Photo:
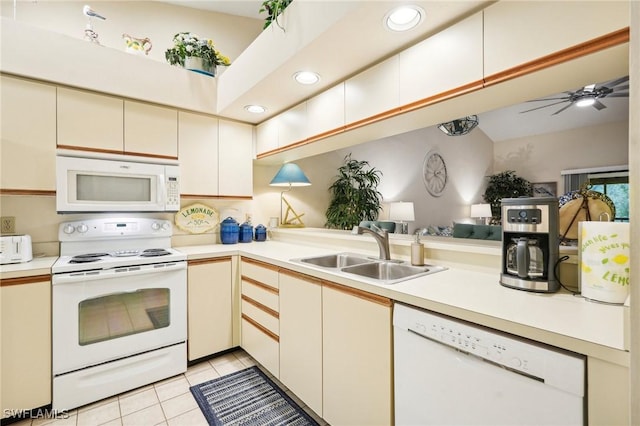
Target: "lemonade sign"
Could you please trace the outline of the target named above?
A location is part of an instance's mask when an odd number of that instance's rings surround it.
[[[219,224],[219,216],[216,210],[213,208],[200,203],[196,203],[185,207],[178,212],[175,216],[175,222],[177,227],[182,230],[194,234],[200,234],[213,229]]]
[[[579,242],[580,258],[580,268],[582,295],[586,298],[611,303],[624,303],[629,293],[630,257],[630,244],[629,223],[599,222],[580,222]]]

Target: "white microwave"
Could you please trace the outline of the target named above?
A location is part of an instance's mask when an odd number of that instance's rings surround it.
[[[177,212],[180,208],[180,172],[178,164],[171,164],[131,161],[120,159],[91,158],[57,155],[56,160],[56,207],[58,213],[93,212]]]

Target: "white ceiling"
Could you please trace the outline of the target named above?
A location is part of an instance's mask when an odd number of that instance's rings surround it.
[[[593,107],[578,107],[573,105],[556,115],[554,113],[566,106],[567,102],[553,105],[558,100],[528,102],[479,114],[478,118],[479,122],[478,127],[491,139],[495,142],[548,133],[558,132],[583,127],[628,120],[629,110],[629,100],[625,97],[606,97],[599,100],[607,108],[599,110]],[[542,98],[555,98],[567,96],[565,92],[547,95]],[[521,112],[544,105],[550,106],[527,112]],[[574,92],[581,88],[568,88],[567,91]],[[597,83],[597,86],[606,85],[607,82]],[[628,93],[627,89],[619,93]]]
[[[171,1],[163,1],[166,3],[215,12],[241,16],[257,19],[265,19],[267,15],[259,12],[263,2],[262,0],[226,0],[216,1],[194,0],[175,0]]]

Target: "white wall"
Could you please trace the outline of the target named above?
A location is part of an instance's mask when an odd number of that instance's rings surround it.
[[[558,196],[564,193],[563,182],[559,172],[565,169],[574,169],[628,164],[628,121],[623,121],[565,131],[498,142],[494,143],[494,173],[509,170],[515,170],[518,175],[532,182],[557,182]]]
[[[383,195],[384,210],[381,214],[382,219],[388,219],[386,204],[395,201],[414,201],[416,221],[409,226],[409,231],[430,225],[451,225],[453,220],[462,220],[468,218],[470,204],[480,201],[486,182],[484,177],[491,172],[493,157],[492,143],[481,130],[476,129],[468,135],[459,137],[448,137],[434,127],[430,127],[297,161],[312,183],[311,187],[295,188],[286,197],[298,212],[305,212],[304,220],[306,225],[312,227],[323,227],[326,220],[324,214],[330,202],[329,188],[345,156],[351,153],[353,159],[368,161],[370,165],[383,173],[378,189]],[[254,175],[254,200],[257,211],[256,217],[262,217],[273,213],[278,214],[279,192],[268,184],[279,168],[272,166],[257,166]],[[446,162],[449,178],[445,192],[439,197],[433,197],[427,192],[422,179],[422,169],[425,156],[430,150],[437,150]]]
[[[153,45],[148,58],[166,63],[164,53],[172,44],[173,35],[179,32],[191,31],[204,38],[213,38],[214,46],[233,61],[262,31],[263,20],[199,10],[152,1],[78,1],[36,0],[38,1],[17,1],[16,20],[52,31],[83,39],[87,18],[82,12],[83,5],[87,4],[107,20],[92,19],[94,31],[98,33],[100,42],[103,46],[125,50],[126,44],[121,34],[125,33],[137,38],[150,38]],[[0,15],[7,18],[14,18],[14,1],[2,0],[0,4]],[[123,69],[123,78],[144,78],[144,76],[128,76]],[[223,71],[224,67],[218,70]]]

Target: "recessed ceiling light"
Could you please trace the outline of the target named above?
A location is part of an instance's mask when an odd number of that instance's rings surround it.
[[[317,73],[309,71],[300,71],[293,75],[294,79],[300,84],[309,85],[317,83],[320,79],[320,77]]]
[[[246,105],[244,108],[245,110],[249,112],[258,114],[263,113],[266,111],[266,108],[260,105]]]
[[[404,5],[396,8],[387,13],[384,18],[384,23],[387,28],[391,30],[400,32],[409,30],[419,25],[422,21],[425,15],[424,9],[414,5]]]

